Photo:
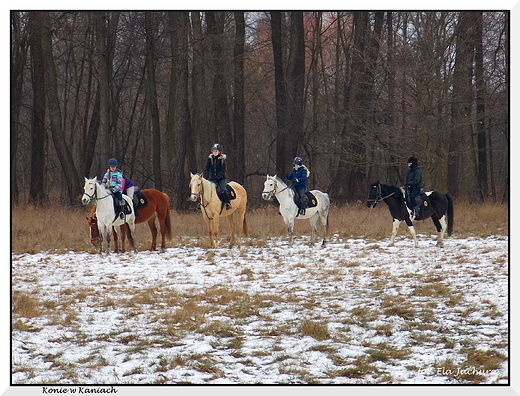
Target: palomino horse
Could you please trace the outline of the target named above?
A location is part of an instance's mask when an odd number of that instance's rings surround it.
[[[408,227],[411,234],[414,240],[414,246],[418,248],[418,242],[415,229],[412,222],[411,217],[412,212],[405,203],[405,193],[404,189],[376,182],[371,184],[368,196],[367,206],[371,208],[375,207],[379,202],[384,201],[388,206],[393,219],[393,229],[391,239],[390,246],[394,246],[395,238],[400,224],[403,220]],[[437,242],[437,246],[444,247],[444,235],[447,230],[449,236],[451,236],[453,228],[453,218],[454,218],[452,198],[447,194],[443,194],[436,191],[428,191],[426,194],[430,201],[427,206],[423,205],[418,216],[413,220],[424,220],[431,217],[438,233]]]
[[[99,230],[99,252],[102,253],[103,247],[103,241],[106,241],[108,253],[110,250],[110,245],[112,237],[112,227],[115,227],[116,232],[120,233],[119,225],[126,225],[131,243],[135,251],[137,251],[135,233],[135,218],[132,203],[129,197],[125,195],[122,196],[130,209],[130,213],[125,215],[125,219],[120,219],[115,210],[111,191],[99,183],[96,177],[92,179],[85,178],[84,193],[82,199],[82,203],[86,205],[92,202],[96,202],[96,214]]]
[[[309,219],[312,227],[311,243],[315,243],[318,231],[318,219],[321,219],[324,230],[322,246],[325,246],[328,226],[328,217],[330,206],[330,199],[327,193],[317,190],[311,190],[310,192],[316,199],[316,205],[306,208],[306,215],[298,215],[298,207],[294,201],[295,191],[282,181],[278,176],[271,176],[267,175],[267,179],[264,184],[264,189],[262,194],[263,200],[271,200],[274,195],[280,204],[280,212],[288,229],[289,241],[291,247],[293,243],[294,224],[295,218],[302,219]]]
[[[189,184],[191,192],[190,200],[194,202],[200,199],[200,208],[209,233],[210,243],[211,248],[218,248],[219,217],[226,217],[230,230],[230,240],[229,247],[233,246],[235,242],[235,226],[232,213],[237,212],[238,216],[239,234],[239,244],[243,234],[247,237],[247,225],[245,216],[247,203],[247,194],[245,189],[239,184],[232,181],[227,184],[232,187],[235,192],[236,197],[230,201],[231,209],[227,210],[217,195],[216,184],[204,178],[202,174],[190,174],[191,179]]]
[[[171,240],[172,236],[172,232],[169,197],[164,193],[156,189],[139,190],[146,196],[147,205],[138,209],[139,217],[135,219],[135,224],[139,224],[147,222],[152,235],[152,241],[150,249],[153,252],[156,248],[158,231],[156,225],[155,219],[158,219],[162,238],[161,243],[161,250],[165,250],[165,240]],[[95,215],[96,208],[93,206],[90,216],[87,220],[90,229],[91,241],[95,247],[97,245],[99,232]],[[125,239],[126,235],[124,227],[121,225],[122,243],[122,251],[125,252]],[[118,242],[117,233],[113,233],[115,248],[115,252],[117,252]]]

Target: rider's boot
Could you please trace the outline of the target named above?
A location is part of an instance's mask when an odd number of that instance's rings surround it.
[[[126,204],[124,200],[120,201],[119,202],[119,215],[120,219],[124,219],[125,217],[124,209]]]

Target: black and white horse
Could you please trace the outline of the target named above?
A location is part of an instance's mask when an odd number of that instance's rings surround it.
[[[412,211],[407,205],[405,199],[405,192],[403,188],[383,184],[376,182],[371,184],[368,196],[367,206],[371,208],[375,207],[379,202],[384,201],[388,206],[393,219],[393,229],[391,239],[390,246],[394,246],[395,238],[400,224],[403,220],[408,227],[413,238],[415,247],[418,247],[418,243],[415,229],[412,220]],[[429,191],[425,193],[428,199],[422,207],[419,214],[414,220],[424,220],[431,217],[438,233],[437,242],[437,246],[444,247],[444,235],[447,230],[449,237],[452,233],[453,227],[453,202],[451,196],[435,191]]]

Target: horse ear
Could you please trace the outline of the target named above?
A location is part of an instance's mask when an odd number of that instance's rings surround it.
[[[93,180],[95,182],[97,182],[97,176],[95,176]]]
[[[191,179],[194,175],[191,171],[190,173],[190,177]]]

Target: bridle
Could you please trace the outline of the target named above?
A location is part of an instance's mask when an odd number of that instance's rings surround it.
[[[200,180],[200,191],[197,193],[193,193],[192,191],[191,195],[197,197],[197,199],[200,199],[200,205],[204,211],[204,212],[206,216],[209,220],[213,220],[213,218],[209,216],[206,209],[208,205],[209,205],[211,200],[205,205],[204,204],[204,199],[203,201],[204,193],[204,184],[202,178]]]
[[[277,191],[278,185],[277,180],[273,178],[272,180],[274,184],[274,188],[268,192],[263,191],[265,192],[262,193],[267,193],[267,199],[270,200],[273,196],[286,190],[290,188],[290,186],[286,186],[286,187],[279,191]]]
[[[395,191],[383,197],[382,194],[381,188],[381,184],[379,182],[377,185],[377,189],[376,198],[373,199],[369,198],[368,197],[367,202],[371,202],[371,201],[375,202],[373,204],[374,208],[379,202],[383,201],[391,196],[395,194]]]
[[[97,198],[97,187],[94,182],[94,193],[91,195],[87,194],[89,193],[84,192],[84,196],[85,195],[92,201],[99,201],[108,197],[112,195],[112,193],[109,194],[101,198]]]

